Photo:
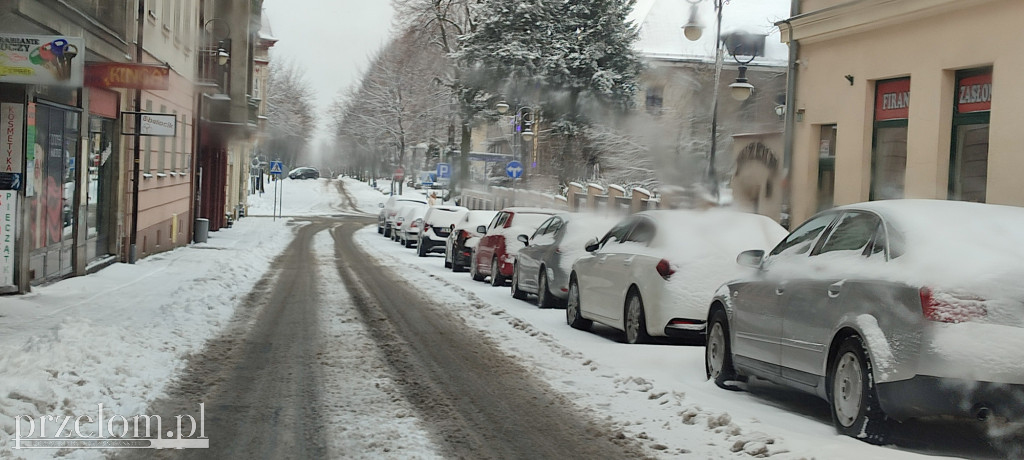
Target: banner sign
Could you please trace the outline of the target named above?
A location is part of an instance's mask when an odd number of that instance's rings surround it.
[[[909,115],[910,78],[904,78],[902,79],[877,82],[876,92],[875,121],[902,119],[907,119]]]
[[[61,86],[79,87],[83,85],[84,77],[84,58],[85,46],[83,38],[59,36],[10,34],[0,34],[0,82]]]
[[[24,105],[15,103],[0,103],[0,132],[2,136],[0,140],[0,173],[19,174],[23,172],[24,122]]]
[[[14,244],[16,236],[15,232],[16,226],[18,195],[16,191],[9,190],[7,191],[0,191],[0,287],[14,285],[15,261],[15,246]]]
[[[152,90],[167,90],[169,86],[169,74],[170,68],[165,66],[148,65],[129,63],[97,62],[86,63],[84,81],[85,87],[122,88]]]
[[[138,134],[142,136],[171,137],[176,136],[176,126],[177,116],[174,114],[152,113],[141,113],[139,130]],[[134,120],[136,112],[127,112],[122,112],[122,122],[123,128],[127,126],[129,121]],[[136,133],[128,129],[122,129],[122,135],[132,135]]]
[[[957,98],[957,113],[965,113],[990,111],[992,98],[992,72],[961,78],[958,83]]]

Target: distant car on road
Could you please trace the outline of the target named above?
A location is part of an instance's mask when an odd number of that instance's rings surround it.
[[[472,259],[472,248],[466,245],[470,239],[478,239],[482,234],[477,232],[480,226],[485,226],[492,221],[497,212],[492,210],[470,210],[456,223],[452,225],[452,229],[446,240],[445,263],[445,268],[451,268],[453,272],[463,271],[470,263]]]
[[[566,318],[571,327],[588,330],[593,320],[623,331],[627,343],[647,343],[654,337],[676,337],[703,341],[709,301],[721,284],[741,276],[750,269],[737,266],[734,255],[745,247],[766,249],[772,247],[786,235],[786,230],[769,218],[761,215],[718,209],[705,210],[659,210],[636,213],[617,224],[600,240],[592,240],[587,246],[588,254],[575,261],[570,278]]]
[[[417,244],[417,252],[419,257],[424,257],[431,252],[445,252],[446,241],[453,226],[469,211],[466,207],[446,205],[437,205],[429,208],[423,218],[422,227]]]
[[[585,213],[563,213],[550,217],[529,238],[517,237],[525,246],[519,250],[513,271],[511,291],[513,297],[523,299],[528,294],[537,294],[537,305],[542,308],[551,307],[563,302],[567,298],[570,271],[575,260],[586,254],[585,245],[588,240],[602,236],[621,219],[621,216]]]
[[[470,267],[471,274],[474,280],[483,281],[489,274],[492,286],[502,286],[513,274],[515,255],[523,245],[516,239],[521,234],[532,235],[540,225],[559,211],[551,209],[524,207],[509,207],[500,211],[486,228],[482,226],[476,231],[483,234],[474,252]]]
[[[892,420],[937,416],[984,420],[990,417],[1019,422],[1024,419],[1024,288],[1020,282],[1024,277],[1024,208],[940,200],[887,200],[841,206],[812,216],[771,250],[753,249],[740,253],[736,261],[752,270],[749,275],[723,285],[710,303],[705,367],[708,376],[722,387],[754,375],[820,397],[830,403],[833,423],[838,432],[874,444],[886,444]]]
[[[321,176],[317,169],[310,167],[299,167],[292,170],[287,174],[290,179],[317,179]]]

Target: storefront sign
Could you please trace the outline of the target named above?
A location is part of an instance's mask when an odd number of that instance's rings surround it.
[[[0,82],[77,87],[82,86],[84,78],[85,43],[83,38],[55,36],[11,34],[0,34]]]
[[[174,137],[176,134],[176,125],[177,117],[173,114],[151,113],[141,113],[139,129],[138,134],[144,136],[167,137]],[[127,135],[135,135],[134,131],[126,128],[129,126],[129,121],[134,121],[136,112],[122,112],[122,134]]]
[[[0,287],[10,286],[14,285],[15,259],[15,240],[16,236],[15,232],[16,226],[18,195],[16,191],[0,191]]]
[[[35,195],[34,184],[36,157],[35,153],[38,146],[36,143],[36,104],[30,102],[27,109],[26,128],[26,151],[25,194],[28,198]]]
[[[88,63],[85,68],[85,86],[109,88],[124,88],[150,90],[167,90],[169,86],[169,67],[161,66],[126,63],[118,63],[104,62],[102,63]]]
[[[3,135],[0,139],[0,173],[15,173],[19,174],[23,172],[23,164],[24,130],[23,126],[24,108],[23,104],[9,103],[1,103],[0,108],[0,131]]]
[[[901,119],[907,119],[909,114],[910,94],[910,78],[885,81],[877,83],[876,92],[875,119],[877,121]]]
[[[990,111],[992,96],[992,73],[984,74],[961,78],[958,83],[957,100],[957,113],[965,113]]]

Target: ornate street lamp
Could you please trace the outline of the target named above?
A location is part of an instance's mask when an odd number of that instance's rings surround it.
[[[724,0],[711,0],[716,12],[715,63],[715,74],[713,92],[711,131],[711,139],[707,177],[713,196],[718,199],[718,184],[715,166],[717,131],[718,98],[721,74],[723,63],[723,49],[721,35],[721,29],[722,9]],[[749,59],[742,61],[737,56],[741,50],[738,46],[730,53],[739,65],[737,80],[729,85],[732,97],[738,101],[743,101],[749,98],[754,88],[748,81],[746,77],[747,65],[754,59],[755,55],[751,55]],[[704,0],[688,0],[691,4],[691,11],[689,20],[683,27],[683,31],[686,38],[691,41],[695,41],[702,37],[704,25],[699,21],[697,5]]]

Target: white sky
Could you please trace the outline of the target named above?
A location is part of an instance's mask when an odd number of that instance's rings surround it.
[[[390,0],[264,0],[265,13],[269,19],[273,34],[279,41],[271,50],[271,58],[288,58],[306,70],[307,79],[317,93],[318,109],[324,111],[337,94],[358,81],[371,55],[385,44],[391,32],[393,13]]]

